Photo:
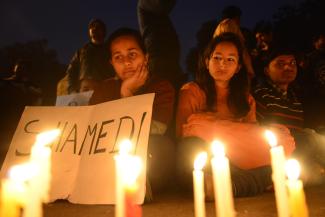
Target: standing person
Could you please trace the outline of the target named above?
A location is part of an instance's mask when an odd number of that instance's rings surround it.
[[[171,179],[173,178],[174,158],[174,144],[166,134],[168,128],[172,119],[175,99],[175,91],[172,85],[168,80],[160,78],[158,75],[151,72],[148,63],[150,56],[147,52],[141,36],[139,32],[135,30],[127,28],[120,28],[112,33],[108,40],[109,59],[116,73],[116,77],[99,82],[95,88],[94,93],[89,104],[94,104],[147,93],[155,93],[155,97],[153,105],[152,119],[148,147],[148,175],[150,183],[154,192],[160,191],[170,184]]]
[[[99,19],[92,19],[88,26],[88,30],[90,41],[75,53],[66,71],[68,83],[68,93],[75,93],[81,91],[85,91],[93,89],[94,84],[98,81],[106,79],[115,75],[112,68],[108,62],[108,55],[107,50],[104,43],[106,34],[106,27],[103,21]]]
[[[145,46],[150,56],[149,62],[148,62],[151,73],[158,75],[162,78],[166,78],[173,84],[176,89],[181,85],[184,80],[184,75],[180,66],[180,43],[175,29],[171,20],[170,19],[169,14],[176,3],[176,0],[138,0],[138,16],[140,31],[144,40]]]
[[[224,33],[214,38],[209,44],[200,60],[196,80],[186,84],[181,88],[179,95],[179,101],[177,111],[176,128],[180,141],[178,145],[177,156],[177,167],[179,179],[182,184],[191,188],[191,174],[194,155],[201,151],[205,150],[211,153],[209,145],[214,139],[219,139],[225,143],[225,148],[230,161],[233,165],[231,169],[233,189],[235,196],[248,196],[255,195],[262,192],[271,184],[269,148],[263,136],[263,128],[259,127],[256,122],[255,111],[255,102],[253,98],[249,93],[249,84],[247,72],[243,64],[243,50],[241,40],[233,33]],[[284,146],[286,154],[290,154],[294,148],[294,144],[292,139],[287,131],[278,130],[280,143]],[[206,194],[213,196],[213,192],[210,187]],[[207,176],[211,178],[211,171],[207,171]],[[208,178],[206,184],[210,183]]]

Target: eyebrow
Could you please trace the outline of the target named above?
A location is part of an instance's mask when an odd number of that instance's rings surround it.
[[[114,51],[116,52],[112,52],[112,55],[118,54],[122,52],[119,51]],[[137,48],[130,48],[126,51],[131,51],[135,50],[136,52]]]
[[[229,56],[233,56],[237,58],[238,58],[238,55],[234,53],[231,53],[227,55]],[[212,54],[217,54],[222,55],[222,53],[220,52],[216,52]]]

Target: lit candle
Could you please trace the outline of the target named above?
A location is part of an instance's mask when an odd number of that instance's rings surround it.
[[[54,141],[59,135],[60,134],[60,130],[56,129],[44,132],[37,135],[36,141],[32,148],[31,153],[31,162],[37,164],[39,167],[39,173],[37,179],[35,176],[35,178],[39,185],[40,195],[42,199],[43,202],[48,202],[49,197],[49,193],[51,178],[51,149],[48,145]]]
[[[205,205],[204,200],[205,202],[204,185],[204,174],[202,170],[205,165],[207,158],[207,153],[205,152],[201,152],[196,158],[194,164],[193,178],[194,196],[194,203],[195,217],[205,217]]]
[[[131,165],[132,167],[132,156],[129,154],[132,150],[133,146],[130,140],[124,140],[120,143],[119,150],[119,154],[115,156],[115,160],[116,172],[115,170],[116,181],[115,185],[116,191],[115,212],[115,216],[118,217],[125,217],[126,213],[126,203],[125,205],[126,197],[126,189],[127,187],[129,192],[130,192],[132,188],[136,188],[137,187],[134,183],[134,179],[135,175],[130,173],[136,173],[137,169],[136,171],[132,171],[130,167]],[[128,198],[129,200],[129,194],[128,196],[127,200]]]
[[[265,135],[269,144],[271,147],[270,151],[271,155],[272,177],[272,181],[273,179],[275,194],[277,211],[279,217],[289,217],[288,202],[288,196],[286,188],[285,173],[285,158],[284,151],[282,146],[277,146],[277,139],[273,132],[266,130]]]
[[[1,200],[0,198],[1,206],[1,212],[0,216],[7,217],[16,217],[20,216],[20,208],[24,208],[23,207],[26,201],[26,187],[25,182],[29,179],[30,175],[27,171],[28,164],[23,164],[19,165],[16,165],[11,168],[10,169],[8,174],[9,178],[1,180]]]
[[[135,203],[135,201],[137,193],[139,187],[138,186],[137,180],[141,172],[142,165],[141,158],[137,156],[130,156],[125,163],[126,166],[123,175],[123,187],[125,194],[125,216],[128,217],[140,217],[141,215],[141,207]]]
[[[229,165],[229,161],[225,154],[224,148],[223,144],[219,141],[212,141],[212,147],[213,157],[211,161],[212,166],[213,178],[214,188],[215,204],[217,212],[217,217],[234,217],[235,214],[232,189],[231,184],[230,170]]]
[[[287,174],[288,180],[287,179],[287,184],[289,196],[289,205],[291,217],[308,217],[308,210],[305,198],[302,181],[299,178],[300,170],[300,166],[297,160],[293,159],[291,159],[287,161],[285,166]]]
[[[37,136],[36,141],[31,150],[30,164],[32,165],[32,173],[35,175],[29,180],[28,193],[28,199],[24,211],[24,217],[39,217],[43,216],[42,202],[48,202],[48,195],[50,186],[51,176],[51,149],[49,145],[51,143],[55,140],[60,133],[60,130],[54,129],[56,130],[47,131],[42,133]]]

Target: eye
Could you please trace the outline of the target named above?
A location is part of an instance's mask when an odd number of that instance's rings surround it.
[[[113,55],[113,60],[116,61],[120,62],[120,60],[121,62],[123,58],[122,55],[115,55],[114,57]]]
[[[290,65],[294,66],[298,65],[297,64],[296,60],[292,60],[290,63]]]
[[[232,57],[228,57],[227,60],[229,62],[235,62],[236,60],[236,59]]]
[[[220,61],[222,60],[222,57],[217,55],[212,56],[213,59]]]
[[[276,64],[280,67],[284,67],[285,65],[285,63],[283,62],[279,62]]]
[[[137,57],[137,53],[135,52],[130,52],[129,55],[129,57],[133,59]]]

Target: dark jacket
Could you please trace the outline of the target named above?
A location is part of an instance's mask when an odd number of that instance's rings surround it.
[[[89,42],[76,52],[73,57],[70,63],[66,72],[68,75],[68,89],[69,93],[79,90],[79,85],[81,80],[86,79],[90,79],[98,81],[106,79],[114,76],[115,74],[113,68],[109,62],[108,53],[108,48],[104,45],[96,45],[90,42]]]

